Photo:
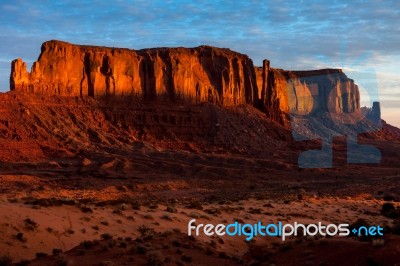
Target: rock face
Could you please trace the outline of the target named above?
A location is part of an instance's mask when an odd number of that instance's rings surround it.
[[[195,48],[164,48],[136,50],[75,45],[58,41],[48,41],[43,44],[39,58],[33,65],[31,73],[27,72],[25,63],[21,59],[13,60],[10,80],[11,90],[70,96],[89,96],[96,97],[104,95],[136,95],[148,99],[159,97],[165,97],[169,98],[180,97],[196,102],[211,102],[226,106],[238,105],[248,103],[252,104],[258,99],[256,79],[252,61],[248,56],[225,49],[203,46]]]
[[[288,113],[304,115],[310,114],[317,111],[321,111],[333,113],[349,113],[354,112],[360,109],[360,95],[357,85],[343,73],[341,69],[326,69],[306,71],[289,71],[271,68],[268,60],[264,60],[262,71],[260,67],[256,72],[257,76],[257,84],[261,85],[261,95],[260,100],[268,116],[277,121],[283,122]]]
[[[145,99],[173,98],[183,99],[193,102],[209,102],[224,106],[232,106],[250,104],[262,109],[270,118],[284,124],[289,113],[305,115],[317,111],[324,111],[338,113],[347,113],[359,110],[360,97],[357,85],[339,69],[327,69],[307,71],[289,71],[271,68],[269,60],[263,60],[263,67],[254,67],[251,59],[247,56],[227,49],[204,46],[193,48],[158,48],[138,50],[76,45],[58,41],[48,41],[43,44],[39,58],[33,65],[30,74],[26,69],[26,64],[19,58],[12,62],[10,81],[11,90],[51,95],[100,97],[110,95],[136,96]]]

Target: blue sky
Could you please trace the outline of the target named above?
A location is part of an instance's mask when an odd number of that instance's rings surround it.
[[[173,46],[186,46],[190,47],[206,44],[229,48],[249,55],[256,65],[260,65],[264,58],[271,60],[272,67],[291,69],[312,69],[324,67],[343,67],[348,75],[360,83],[352,72],[366,71],[375,73],[384,119],[400,127],[400,1],[276,1],[102,1],[16,1],[0,1],[0,91],[8,91],[9,85],[10,61],[21,56],[29,65],[39,57],[41,42],[52,39],[58,39],[74,43],[122,47],[137,49],[148,47]],[[369,105],[366,89],[360,89],[365,93],[362,97],[364,105]]]

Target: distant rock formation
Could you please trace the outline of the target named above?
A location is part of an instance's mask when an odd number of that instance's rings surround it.
[[[59,41],[48,41],[43,44],[39,58],[33,65],[30,74],[26,69],[26,64],[19,58],[12,62],[10,81],[11,90],[51,95],[78,96],[88,96],[95,97],[111,95],[133,95],[148,99],[163,98],[172,99],[176,98],[188,100],[192,102],[209,102],[224,106],[235,106],[245,104],[251,104],[261,109],[271,118],[283,124],[289,113],[305,115],[317,111],[324,111],[336,113],[349,113],[360,109],[360,97],[357,85],[339,69],[327,69],[307,71],[289,71],[271,68],[269,60],[263,60],[263,67],[254,67],[252,61],[248,56],[223,48],[204,46],[193,48],[158,48],[138,50],[77,45]]]
[[[381,113],[380,102],[373,102],[373,103],[372,107],[361,107],[361,113],[368,119],[373,122],[378,123],[381,121]]]
[[[277,121],[282,121],[288,113],[304,115],[319,111],[323,111],[333,113],[350,113],[360,109],[360,95],[357,85],[343,73],[341,69],[326,69],[306,71],[289,71],[280,69],[270,68],[270,64],[268,60],[263,60],[263,68],[258,68],[256,72],[257,76],[257,84],[261,85],[260,102],[265,106],[266,112],[270,117]]]

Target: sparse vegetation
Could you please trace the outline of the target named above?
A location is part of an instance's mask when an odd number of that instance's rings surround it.
[[[132,202],[131,203],[132,209],[136,210],[140,210],[141,205],[138,201],[134,201]]]
[[[101,223],[99,224],[105,225],[103,226],[108,226],[109,225],[108,221],[103,220],[99,222]]]
[[[52,250],[52,255],[55,256],[56,256],[62,253],[62,250],[60,249],[56,249],[56,248]]]
[[[178,240],[174,239],[172,242],[172,245],[176,247],[180,247],[181,245],[181,244]]]
[[[167,213],[164,213],[160,218],[164,220],[172,221],[171,215]]]
[[[145,214],[144,213],[143,218],[151,220],[154,220],[153,216],[150,214]]]
[[[164,265],[164,260],[162,256],[161,256],[159,252],[155,251],[151,251],[146,254],[147,262],[148,265],[151,266],[160,266]]]
[[[200,214],[196,212],[191,212],[188,216],[191,218],[197,219],[200,218]]]
[[[392,203],[385,203],[382,205],[381,214],[384,216],[388,218],[396,218],[400,217],[400,209],[395,207]]]
[[[24,221],[24,228],[27,230],[33,231],[37,229],[38,225],[35,221],[29,218],[26,218]]]
[[[194,202],[190,202],[186,207],[190,209],[204,210],[203,209],[203,207],[201,203],[197,201],[192,201]]]
[[[153,228],[147,227],[146,225],[142,225],[138,227],[138,230],[141,235],[141,237],[145,238],[154,236],[156,234]]]
[[[147,247],[141,244],[138,244],[134,250],[133,248],[133,253],[144,254],[146,254],[148,249],[147,248]]]
[[[15,236],[19,241],[23,242],[27,242],[27,239],[22,232],[18,232]]]
[[[113,210],[112,214],[113,212],[113,214],[122,215],[122,210],[120,209],[115,209],[117,210]]]
[[[37,252],[36,254],[36,258],[41,258],[46,257],[49,255],[47,253],[43,252]]]
[[[80,208],[83,213],[93,213],[93,212],[92,208],[85,206],[83,206]]]
[[[56,266],[68,266],[68,264],[69,264],[67,259],[64,255],[60,254],[61,255],[58,255],[55,262]]]
[[[107,233],[103,233],[102,235],[101,233],[101,238],[105,240],[112,239],[113,237],[111,234]]]
[[[158,209],[158,205],[156,204],[151,204],[150,206],[149,204],[149,209],[156,210],[154,209]]]
[[[393,234],[398,235],[400,235],[400,219],[398,219],[394,221],[393,224],[392,228],[391,229]]]
[[[168,205],[166,208],[166,211],[172,213],[177,213],[177,209],[173,206],[172,205]]]

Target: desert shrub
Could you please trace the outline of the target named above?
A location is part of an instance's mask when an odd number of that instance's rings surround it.
[[[153,228],[147,227],[146,225],[142,225],[138,227],[138,230],[141,235],[141,237],[155,236],[155,232]]]
[[[177,213],[177,209],[174,207],[170,205],[168,205],[166,209],[167,212],[173,213]]]
[[[218,256],[221,258],[226,259],[230,257],[224,252],[219,252]]]
[[[395,208],[393,204],[391,203],[385,203],[382,205],[381,214],[384,216],[388,218],[398,218],[400,215],[400,210]]]
[[[147,253],[147,247],[141,244],[138,244],[136,248],[137,249],[134,249],[135,252],[139,254],[143,254],[142,255]]]
[[[36,254],[36,258],[40,258],[47,257],[47,253],[43,252],[37,252]]]
[[[27,230],[31,230],[32,231],[37,229],[38,225],[35,221],[29,218],[28,218],[24,220],[25,226],[23,227]]]
[[[392,195],[384,195],[383,198],[384,201],[398,201],[398,198]]]
[[[120,209],[115,209],[115,211],[114,209],[112,213],[114,214],[121,215],[122,215],[122,210]]]
[[[19,241],[23,242],[27,242],[27,239],[22,232],[18,232],[15,236]]]
[[[152,252],[148,252],[146,256],[147,260],[147,264],[153,266],[159,266],[164,265],[163,259],[160,254],[159,252],[155,251],[150,251]]]
[[[67,258],[65,256],[61,255],[59,256],[57,256],[55,263],[55,265],[60,266],[67,266],[69,264]]]
[[[83,206],[80,208],[83,213],[93,213],[93,211],[90,207],[84,206]]]
[[[141,204],[137,201],[133,201],[132,203],[131,201],[132,209],[136,210],[140,210]]]
[[[249,213],[254,214],[261,214],[262,213],[262,209],[258,208],[253,208],[251,207],[249,211]]]
[[[191,218],[198,219],[200,218],[200,214],[196,212],[192,212],[189,214],[187,215]]]
[[[166,213],[164,214],[159,218],[166,220],[171,221],[172,221],[171,215],[167,213]]]
[[[56,248],[52,250],[52,255],[55,256],[56,256],[62,253],[62,250],[60,249],[56,249]]]
[[[158,209],[158,205],[156,204],[153,204],[149,205],[149,208],[155,210],[153,209]]]
[[[119,241],[119,247],[121,248],[125,248],[123,249],[127,248],[127,243],[123,241],[121,241],[120,243]]]
[[[101,236],[102,239],[105,240],[112,239],[113,237],[111,234],[107,233],[103,233]]]
[[[210,208],[212,209],[205,209],[204,212],[212,215],[221,214],[221,211],[219,209],[215,208]]]
[[[194,202],[190,202],[186,207],[190,209],[204,210],[203,209],[203,207],[201,203],[197,201],[192,201]]]
[[[174,239],[172,242],[172,245],[176,247],[180,247],[181,245],[181,244],[178,240]]]
[[[210,242],[208,244],[213,248],[217,248],[217,244],[214,240],[210,240]]]
[[[393,224],[393,225],[391,229],[392,230],[392,234],[399,235],[400,235],[400,219],[398,219],[394,221]]]
[[[236,218],[238,217],[232,219],[235,220],[233,221],[243,224],[246,223],[240,218]]]
[[[85,249],[89,249],[93,247],[94,245],[95,244],[91,241],[88,241],[86,240],[81,243],[81,244],[84,248]]]
[[[145,214],[144,213],[143,218],[151,220],[154,220],[153,216],[150,214]]]

